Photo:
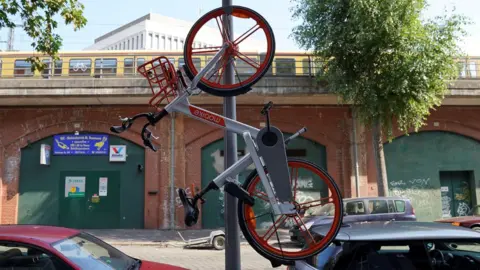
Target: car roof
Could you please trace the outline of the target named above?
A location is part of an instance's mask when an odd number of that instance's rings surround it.
[[[81,232],[74,229],[62,227],[41,225],[23,225],[13,224],[11,225],[0,225],[0,241],[3,238],[30,239],[32,239],[46,243],[50,244],[66,238],[68,238]]]
[[[345,198],[342,200],[346,202],[351,201],[368,200],[402,200],[409,201],[409,199],[397,196],[380,197],[368,196],[366,197],[346,198]]]
[[[480,240],[480,233],[468,228],[465,228],[445,223],[410,221],[389,221],[385,222],[379,221],[374,222],[359,222],[344,224],[337,235],[336,240],[341,241],[381,241],[416,240],[452,239],[476,239]],[[311,229],[312,233],[323,235],[330,229],[330,226],[316,226]]]

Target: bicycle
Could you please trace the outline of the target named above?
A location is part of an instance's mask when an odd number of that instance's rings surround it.
[[[226,65],[236,56],[245,60],[246,55],[238,52],[238,43],[229,39],[226,33],[229,29],[221,28],[217,21],[223,41],[205,67],[199,71],[194,67],[192,57],[192,43],[199,26],[206,24],[207,19],[230,16],[244,18],[253,18],[267,35],[267,47],[274,49],[275,45],[273,33],[267,21],[253,10],[240,6],[232,6],[226,9],[222,8],[215,9],[207,13],[196,22],[188,34],[185,44],[185,64],[176,70],[170,60],[163,56],[155,58],[138,67],[139,73],[147,79],[153,95],[148,104],[156,108],[158,112],[138,114],[130,118],[121,118],[123,125],[110,127],[112,132],[120,133],[130,128],[135,120],[144,117],[149,121],[143,126],[141,134],[145,146],[157,151],[151,140],[153,136],[148,126],[153,126],[171,112],[178,112],[208,124],[234,132],[243,136],[248,153],[231,166],[227,168],[198,193],[191,197],[187,197],[185,190],[180,188],[178,192],[184,208],[184,221],[186,226],[192,226],[197,223],[199,216],[198,202],[205,203],[203,197],[208,191],[221,189],[238,198],[238,211],[239,225],[244,236],[251,246],[260,254],[271,261],[272,265],[291,264],[296,260],[306,259],[322,251],[331,243],[339,231],[343,214],[343,201],[338,187],[332,177],[323,169],[312,162],[297,158],[287,158],[286,148],[290,141],[308,130],[304,127],[286,139],[280,129],[270,124],[270,113],[273,103],[268,102],[260,112],[266,117],[266,127],[259,129],[190,104],[188,99],[198,87],[205,92],[218,96],[233,96],[246,93],[265,73],[270,68],[274,55],[273,51],[267,51],[263,64],[251,63],[258,67],[257,71],[245,81],[237,83],[229,84],[221,84],[221,76]],[[313,237],[300,216],[308,209],[321,206],[325,203],[333,203],[335,210],[331,228],[326,235]],[[296,189],[299,179],[293,180],[294,173],[298,174],[299,169],[305,169],[311,178],[318,180],[328,190],[319,195],[327,196],[308,203],[296,201],[297,190],[292,191],[292,187]],[[285,225],[287,219],[298,226],[308,245],[297,251],[281,242],[278,231],[280,226]],[[255,168],[242,185],[233,178],[253,163]],[[267,230],[257,225],[257,219],[267,218],[268,213],[273,225]],[[271,203],[271,212],[255,216],[254,211],[259,209],[266,210],[266,206],[256,202]],[[214,82],[204,79],[205,74],[209,79],[218,72],[220,79],[216,78]],[[278,238],[277,242],[269,240],[275,234]],[[257,183],[265,191],[257,190]],[[165,99],[167,104],[161,105]]]

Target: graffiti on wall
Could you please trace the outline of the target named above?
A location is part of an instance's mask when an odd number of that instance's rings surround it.
[[[448,197],[448,193],[446,194],[442,194],[442,218],[447,218],[451,217],[451,199],[449,195]]]
[[[470,208],[468,204],[465,202],[461,202],[458,204],[457,211],[457,215],[460,216],[465,216],[470,212]]]
[[[390,192],[390,196],[396,196],[410,199],[417,213],[417,216],[426,219],[432,219],[434,214],[431,210],[432,204],[440,199],[440,194],[436,194],[439,192],[434,192],[435,189],[433,187],[430,178],[414,178],[412,179],[404,179],[391,181],[389,182]]]

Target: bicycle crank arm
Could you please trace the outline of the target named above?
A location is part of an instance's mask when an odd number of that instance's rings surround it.
[[[224,187],[224,191],[233,196],[237,198],[241,201],[247,203],[248,205],[253,206],[254,204],[254,198],[248,194],[248,192],[238,185],[234,183],[230,182],[227,182]]]

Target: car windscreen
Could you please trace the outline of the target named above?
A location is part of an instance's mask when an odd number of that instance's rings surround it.
[[[114,269],[126,269],[135,262],[135,260],[104,242],[86,233],[81,233],[53,244],[54,248],[82,269],[100,269],[98,270],[107,269],[109,270]]]

